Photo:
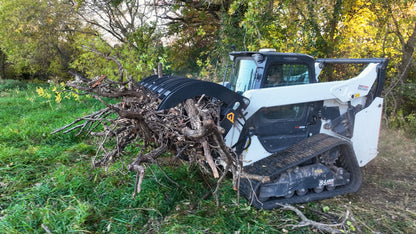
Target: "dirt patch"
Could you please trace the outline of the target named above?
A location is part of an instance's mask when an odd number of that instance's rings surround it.
[[[353,224],[358,233],[413,233],[416,228],[416,138],[411,138],[407,136],[402,132],[396,130],[384,129],[380,132],[379,153],[377,157],[361,169],[363,176],[363,181],[361,187],[358,192],[321,201],[321,206],[328,206],[338,210],[339,214],[347,208],[351,210],[353,215],[352,218]]]
[[[384,208],[391,207],[391,203],[405,210],[411,210],[416,212],[416,139],[407,138],[402,132],[385,129],[381,131],[379,146],[379,156],[362,168],[363,176],[363,183],[360,190],[356,195],[370,203],[380,208]]]
[[[347,204],[352,209],[356,222],[357,228],[364,232],[401,233],[408,233],[416,230],[416,139],[407,137],[404,133],[396,130],[384,129],[380,133],[379,150],[379,155],[372,161],[362,168],[363,178],[362,186],[358,192],[334,199],[331,203],[336,202],[343,204]]]

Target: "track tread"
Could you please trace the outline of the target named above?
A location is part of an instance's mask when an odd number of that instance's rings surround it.
[[[270,200],[263,202],[258,201],[253,191],[257,191],[261,184],[260,182],[255,180],[241,179],[239,190],[242,195],[254,205],[257,209],[268,209],[279,208],[279,204],[302,203],[322,199],[357,191],[361,183],[361,174],[360,169],[356,160],[354,152],[350,143],[342,139],[323,134],[318,134],[302,141],[284,150],[244,167],[246,173],[264,176],[268,176],[273,180],[277,178],[280,174],[288,169],[305,162],[337,146],[341,146],[350,159],[342,159],[342,164],[352,172],[352,180],[348,185],[342,186],[332,191],[325,191],[321,193],[314,193],[303,196],[295,196],[291,198],[281,198]]]
[[[260,175],[274,177],[289,168],[299,164],[312,158],[324,152],[337,145],[344,143],[344,141],[340,139],[324,134],[319,134],[308,138],[282,151],[265,158],[254,163],[244,167],[244,171],[251,174],[258,174]]]

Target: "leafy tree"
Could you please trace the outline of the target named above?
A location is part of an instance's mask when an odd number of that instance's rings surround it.
[[[74,1],[76,12],[81,19],[91,27],[99,32],[101,36],[94,38],[86,38],[87,40],[78,44],[79,48],[83,46],[93,47],[102,53],[110,54],[119,60],[131,74],[127,74],[139,79],[144,76],[150,75],[159,62],[166,64],[165,50],[162,41],[162,28],[157,27],[156,18],[153,17],[153,5],[146,1],[133,0],[115,1],[82,0],[84,1]],[[112,76],[119,72],[116,67],[106,67],[101,58],[91,59],[98,55],[87,49],[77,59],[71,66],[86,73],[98,75],[102,73]],[[94,62],[96,66],[91,63]]]
[[[65,76],[73,51],[71,44],[75,30],[79,24],[73,17],[68,9],[70,6],[63,1],[55,0],[40,1],[26,0],[9,1],[3,0],[0,3],[0,46],[2,51],[7,55],[7,59],[18,73],[40,76],[51,75]]]
[[[266,47],[273,48],[283,52],[298,52],[307,53],[317,57],[388,57],[390,61],[385,91],[388,105],[385,109],[393,117],[397,112],[409,119],[414,118],[416,111],[416,93],[414,61],[414,52],[416,40],[416,15],[415,1],[401,0],[380,0],[366,1],[362,0],[332,1],[319,0],[311,1],[266,1],[244,0],[240,1],[218,1],[213,3],[222,3],[222,7],[214,13],[220,19],[208,21],[220,29],[214,32],[204,29],[205,21],[199,17],[201,11],[208,11],[208,7],[201,9],[202,3],[198,8],[194,5],[189,3],[180,5],[181,16],[174,19],[172,25],[176,26],[178,38],[173,46],[184,49],[176,59],[185,62],[181,57],[191,56],[198,59],[196,63],[207,68],[213,67],[222,59],[213,59],[213,54],[225,60],[227,47],[233,43],[239,50],[256,50]],[[197,40],[209,40],[208,48],[201,46],[196,48],[208,49],[209,53],[205,57],[203,51],[189,52],[187,45],[193,48],[197,45]],[[331,69],[342,76],[347,76],[352,70],[340,67],[336,67]],[[187,28],[189,24],[193,30],[180,31]],[[217,71],[213,76],[219,76]]]
[[[415,74],[416,20],[416,1],[412,0],[342,0],[331,1],[323,0],[305,1],[269,0],[265,1],[251,0],[215,0],[203,1],[181,0],[39,0],[35,1],[23,0],[10,1],[0,0],[0,77],[6,76],[6,64],[11,64],[18,73],[34,76],[47,75],[65,76],[70,67],[90,76],[98,76],[105,74],[117,80],[118,67],[115,63],[110,65],[105,57],[118,59],[126,69],[124,75],[139,78],[152,74],[158,62],[163,63],[169,72],[217,81],[223,77],[225,65],[229,62],[228,52],[233,44],[239,50],[256,50],[267,47],[283,52],[296,52],[305,53],[318,57],[387,57],[391,60],[385,91],[388,105],[385,109],[392,116],[398,113],[409,119],[416,114],[416,78]],[[349,70],[334,67],[339,74],[348,74]],[[102,53],[103,57],[97,56],[97,52]]]
[[[217,66],[220,61],[224,64],[228,57],[227,53],[231,45],[235,45],[240,50],[257,50],[261,48],[274,48],[282,52],[298,52],[307,53],[319,57],[335,57],[346,54],[339,51],[338,46],[342,38],[340,28],[352,4],[341,1],[270,1],[244,0],[240,1],[218,1],[221,7],[208,7],[212,2],[206,3],[206,8],[200,8],[204,6],[198,2],[198,6],[189,3],[180,5],[181,17],[165,17],[172,21],[169,25],[175,27],[178,38],[172,46],[185,49],[181,53],[188,57],[197,58],[194,63],[209,67]],[[204,17],[203,11],[209,12],[219,19],[209,19],[209,26],[214,25],[219,30],[210,30],[205,27],[207,21]],[[205,41],[207,46],[199,45],[199,41]],[[191,54],[187,46],[196,51]],[[193,64],[192,61],[183,64]],[[218,72],[212,76],[219,76]],[[212,8],[217,10],[211,13]],[[201,49],[209,52],[205,53]]]
[[[386,111],[393,125],[400,126],[409,122],[415,123],[416,109],[416,84],[415,61],[416,35],[416,1],[398,0],[395,1],[381,0],[375,2],[372,8],[377,14],[377,27],[381,33],[380,40],[382,44],[381,54],[389,58],[391,66],[389,79],[384,92],[388,102]],[[412,126],[414,132],[416,132],[416,125]]]
[[[168,59],[172,65],[172,68],[180,74],[191,76],[198,76],[198,78],[212,80],[216,78],[224,62],[222,59],[224,54],[220,45],[221,39],[223,15],[228,9],[231,2],[230,0],[216,1],[201,1],[179,0],[171,1],[157,1],[156,5],[158,10],[157,16],[167,29],[167,39],[170,45]]]

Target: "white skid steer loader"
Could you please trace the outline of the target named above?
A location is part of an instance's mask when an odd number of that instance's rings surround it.
[[[222,119],[221,125],[225,130],[224,137],[226,144],[242,157],[245,172],[252,174],[271,178],[271,182],[264,182],[253,179],[241,179],[239,190],[256,208],[272,209],[286,203],[302,203],[357,191],[361,183],[360,167],[365,165],[376,156],[383,104],[383,100],[380,96],[384,84],[386,67],[389,60],[382,58],[360,59],[315,59],[308,55],[291,53],[279,53],[268,49],[255,52],[230,52],[233,64],[230,76],[222,85],[205,81],[167,76],[160,78],[153,76],[143,79],[141,84],[158,95],[161,101],[158,109],[166,109],[174,106],[188,98],[206,95],[223,101],[221,112]],[[324,66],[331,63],[352,64],[365,64],[366,66],[358,75],[350,79],[328,82],[319,82],[319,76]]]

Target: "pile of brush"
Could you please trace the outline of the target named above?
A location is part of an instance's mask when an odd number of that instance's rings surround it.
[[[136,146],[140,142],[142,150],[139,154],[134,156],[128,168],[137,173],[136,189],[134,195],[140,191],[142,182],[145,172],[145,164],[157,163],[158,158],[163,155],[177,159],[185,159],[185,163],[196,163],[208,174],[218,179],[217,187],[214,192],[216,196],[221,182],[227,173],[231,172],[233,176],[233,187],[238,189],[238,179],[242,176],[240,158],[224,143],[223,134],[224,130],[219,126],[220,116],[219,117],[221,103],[204,96],[186,100],[174,107],[166,110],[157,110],[160,100],[150,91],[135,81],[131,80],[124,82],[114,81],[102,76],[94,79],[82,78],[66,83],[70,87],[75,88],[81,94],[87,94],[102,102],[106,107],[94,113],[77,119],[73,122],[53,132],[53,133],[62,132],[78,131],[78,134],[85,133],[97,137],[101,137],[101,142],[98,146],[98,154],[93,160],[93,166],[105,166],[123,156],[127,146]],[[117,104],[109,104],[108,98],[117,100]],[[115,142],[112,147],[108,148],[108,142]]]

